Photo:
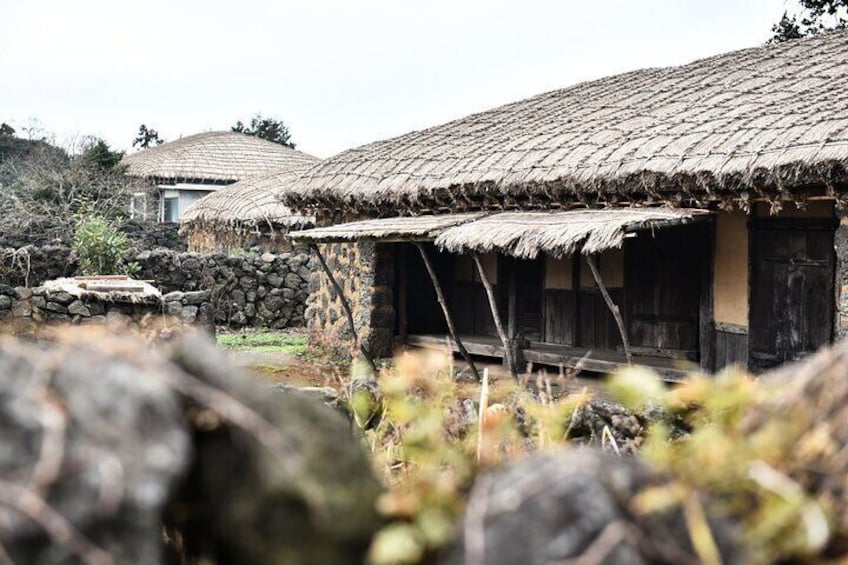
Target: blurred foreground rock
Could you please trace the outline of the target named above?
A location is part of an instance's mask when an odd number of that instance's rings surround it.
[[[179,371],[163,359],[150,355],[138,346],[91,331],[91,341],[73,340],[39,346],[6,338],[0,341],[0,538],[0,542],[15,563],[135,562],[157,563],[161,555],[160,515],[173,487],[188,466],[192,450],[178,400],[166,381]]]
[[[679,508],[649,515],[637,515],[632,508],[633,497],[645,487],[662,484],[661,480],[636,458],[615,456],[597,449],[575,448],[517,463],[498,472],[480,477],[475,483],[461,529],[459,547],[447,561],[453,565],[468,563],[492,565],[567,563],[597,563],[631,565],[646,563],[698,563],[699,559],[690,544],[685,520]],[[710,519],[710,525],[720,551],[723,563],[744,563],[744,559],[733,540],[730,525]]]
[[[219,406],[217,413],[187,394],[186,409],[193,423],[196,459],[177,501],[168,511],[168,523],[180,529],[189,554],[210,555],[221,563],[361,563],[379,523],[374,504],[380,489],[361,444],[352,435],[349,422],[319,399],[301,393],[271,392],[244,380],[233,379],[224,354],[196,336],[177,343],[171,358],[188,373],[255,410],[254,416],[243,414],[237,405]],[[231,412],[242,425],[224,421],[219,414]]]
[[[165,356],[152,351],[135,338],[117,337],[97,328],[72,328],[57,333],[53,339],[35,344],[4,338],[0,346],[0,562],[31,563],[155,563],[205,559],[220,563],[360,563],[378,523],[373,504],[379,490],[365,455],[344,418],[318,400],[251,386],[210,342],[200,336],[182,337]],[[170,543],[170,556],[163,557],[162,517]]]

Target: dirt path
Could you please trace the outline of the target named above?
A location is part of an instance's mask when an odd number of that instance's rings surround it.
[[[278,351],[246,351],[228,351],[229,356],[236,366],[248,369],[253,374],[262,382],[279,383],[296,386],[326,386],[337,387],[339,383],[339,370],[335,367],[311,361],[302,361],[287,353]]]

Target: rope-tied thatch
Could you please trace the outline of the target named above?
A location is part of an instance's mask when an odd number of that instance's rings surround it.
[[[291,207],[371,213],[419,213],[423,210],[530,209],[559,205],[615,206],[628,203],[702,206],[711,200],[745,209],[752,198],[804,201],[812,187],[829,195],[844,196],[848,172],[848,35],[844,32],[724,54],[679,67],[640,70],[554,91],[438,126],[344,152],[311,169],[283,198]]]
[[[435,216],[397,217],[358,221],[289,233],[291,239],[321,243],[352,241],[390,241],[394,240],[411,241],[425,241],[433,239],[436,235],[448,228],[470,222],[486,215],[479,213],[454,214]]]
[[[180,216],[181,231],[191,228],[228,229],[239,232],[259,230],[265,226],[272,230],[276,227],[287,229],[314,225],[314,217],[294,213],[291,209],[281,203],[279,195],[287,189],[309,165],[299,165],[287,169],[253,177],[222,188],[192,203]]]
[[[587,210],[574,210],[562,212],[508,212],[491,215],[471,222],[444,230],[435,240],[436,247],[455,253],[498,251],[505,254],[521,258],[535,258],[542,253],[557,257],[562,257],[578,253],[589,255],[613,248],[621,248],[627,233],[639,230],[650,229],[692,221],[710,213],[702,210],[655,208],[651,209]]]
[[[196,134],[128,155],[121,161],[127,168],[127,174],[134,177],[153,179],[159,182],[185,182],[230,183],[261,174],[297,167],[313,165],[320,160],[316,157],[254,136],[234,132],[217,131]]]

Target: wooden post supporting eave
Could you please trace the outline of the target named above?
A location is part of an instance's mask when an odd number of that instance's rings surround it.
[[[347,318],[348,323],[356,345],[376,376],[378,371],[375,363],[371,356],[361,344],[356,330],[351,308],[341,288],[333,274],[329,268],[318,246],[314,243],[310,243],[310,247],[315,253],[324,272],[338,295]]]
[[[504,355],[506,359],[508,368],[512,376],[517,379],[517,370],[515,362],[513,358],[509,340],[504,330],[498,310],[496,298],[494,292],[486,274],[485,270],[479,255],[477,252],[472,252],[472,257],[475,263],[483,285],[487,295],[494,322],[504,349]]]
[[[612,314],[617,325],[622,341],[624,351],[628,364],[632,364],[632,357],[630,349],[629,342],[623,320],[619,309],[612,300],[602,280],[594,259],[593,255],[585,255],[586,261],[590,269],[596,283],[608,308]]]
[[[446,301],[435,271],[424,246],[420,243],[416,242],[414,244],[418,250],[429,274],[436,293],[437,299],[440,305],[451,336],[463,358],[469,366],[478,383],[481,379],[480,375],[470,355],[464,346],[456,330]]]

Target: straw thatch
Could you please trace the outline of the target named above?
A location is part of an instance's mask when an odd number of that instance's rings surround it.
[[[315,164],[318,158],[257,137],[235,132],[219,131],[192,135],[126,156],[121,163],[127,166],[127,174],[135,177],[152,179],[158,182],[205,182],[213,184],[227,184],[256,175]]]
[[[397,217],[359,221],[300,231],[289,233],[290,237],[298,241],[307,241],[321,243],[356,241],[430,241],[438,234],[448,228],[470,222],[486,215],[480,212],[434,216],[406,217]]]
[[[810,186],[822,183],[827,194],[843,192],[848,173],[848,33],[842,32],[724,54],[678,67],[640,70],[554,91],[432,128],[350,150],[326,160],[308,172],[284,198],[290,206],[331,211],[346,210],[355,213],[418,213],[425,209],[457,211],[486,208],[533,209],[557,204],[610,205],[632,201],[693,205],[713,200],[744,207],[755,197],[803,199]]]
[[[246,179],[220,189],[191,204],[180,216],[181,230],[190,226],[202,226],[214,229],[253,229],[265,224],[273,230],[273,226],[298,227],[314,225],[314,217],[295,214],[280,202],[279,195],[287,189],[309,165],[297,165],[285,171],[279,171]]]
[[[534,258],[543,253],[556,257],[562,257],[576,253],[592,254],[613,248],[620,248],[627,233],[686,223],[709,216],[709,212],[703,210],[659,208],[643,209],[574,210],[557,212],[506,212],[496,214],[445,230],[435,238],[436,247],[452,252],[484,252],[495,251],[521,258]]]

